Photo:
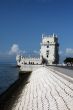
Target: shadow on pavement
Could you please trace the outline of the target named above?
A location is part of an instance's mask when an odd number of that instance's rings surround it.
[[[28,85],[28,79],[31,73],[29,72],[27,73],[19,73],[19,79],[14,82],[5,92],[0,95],[0,110],[11,110],[12,106],[15,102],[21,93],[22,89],[24,88],[27,83]]]

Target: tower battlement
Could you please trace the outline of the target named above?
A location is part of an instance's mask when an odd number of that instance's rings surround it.
[[[59,53],[58,55],[59,47],[58,39],[57,35],[53,34],[54,35],[42,35],[42,38],[40,52],[40,57],[39,58],[33,57],[27,57],[23,56],[25,57],[21,56],[16,57],[17,63],[17,64],[21,64],[19,65],[24,64],[41,64],[42,62],[42,56],[47,62],[47,64],[58,64],[59,62]]]
[[[40,53],[40,57],[44,56],[42,57],[45,58],[47,60],[48,64],[52,64],[57,63],[55,64],[59,63],[59,56],[58,52],[59,48],[58,38],[57,35],[53,34],[54,35],[49,35],[45,36],[47,35],[42,35],[42,39]]]

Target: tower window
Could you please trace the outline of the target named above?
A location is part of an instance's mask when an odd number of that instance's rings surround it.
[[[47,57],[48,59],[48,54]]]
[[[49,43],[49,41],[46,42]]]
[[[49,48],[49,45],[47,45],[47,48]]]
[[[48,51],[47,49],[46,54],[49,54],[49,50]]]

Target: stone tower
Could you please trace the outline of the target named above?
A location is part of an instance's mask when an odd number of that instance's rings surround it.
[[[42,57],[46,60],[48,64],[58,64],[59,62],[59,54],[58,53],[59,49],[59,45],[57,35],[53,34],[54,35],[50,35],[48,36],[42,35],[42,40],[40,52],[40,58],[42,58]]]

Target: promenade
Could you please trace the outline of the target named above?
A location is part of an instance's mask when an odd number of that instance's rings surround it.
[[[33,71],[25,87],[26,88],[23,88],[21,93],[18,98],[15,102],[12,108],[12,110],[73,110],[73,83],[70,82],[56,74],[52,71],[51,70],[46,68],[47,67],[41,67],[37,69],[38,70]]]

